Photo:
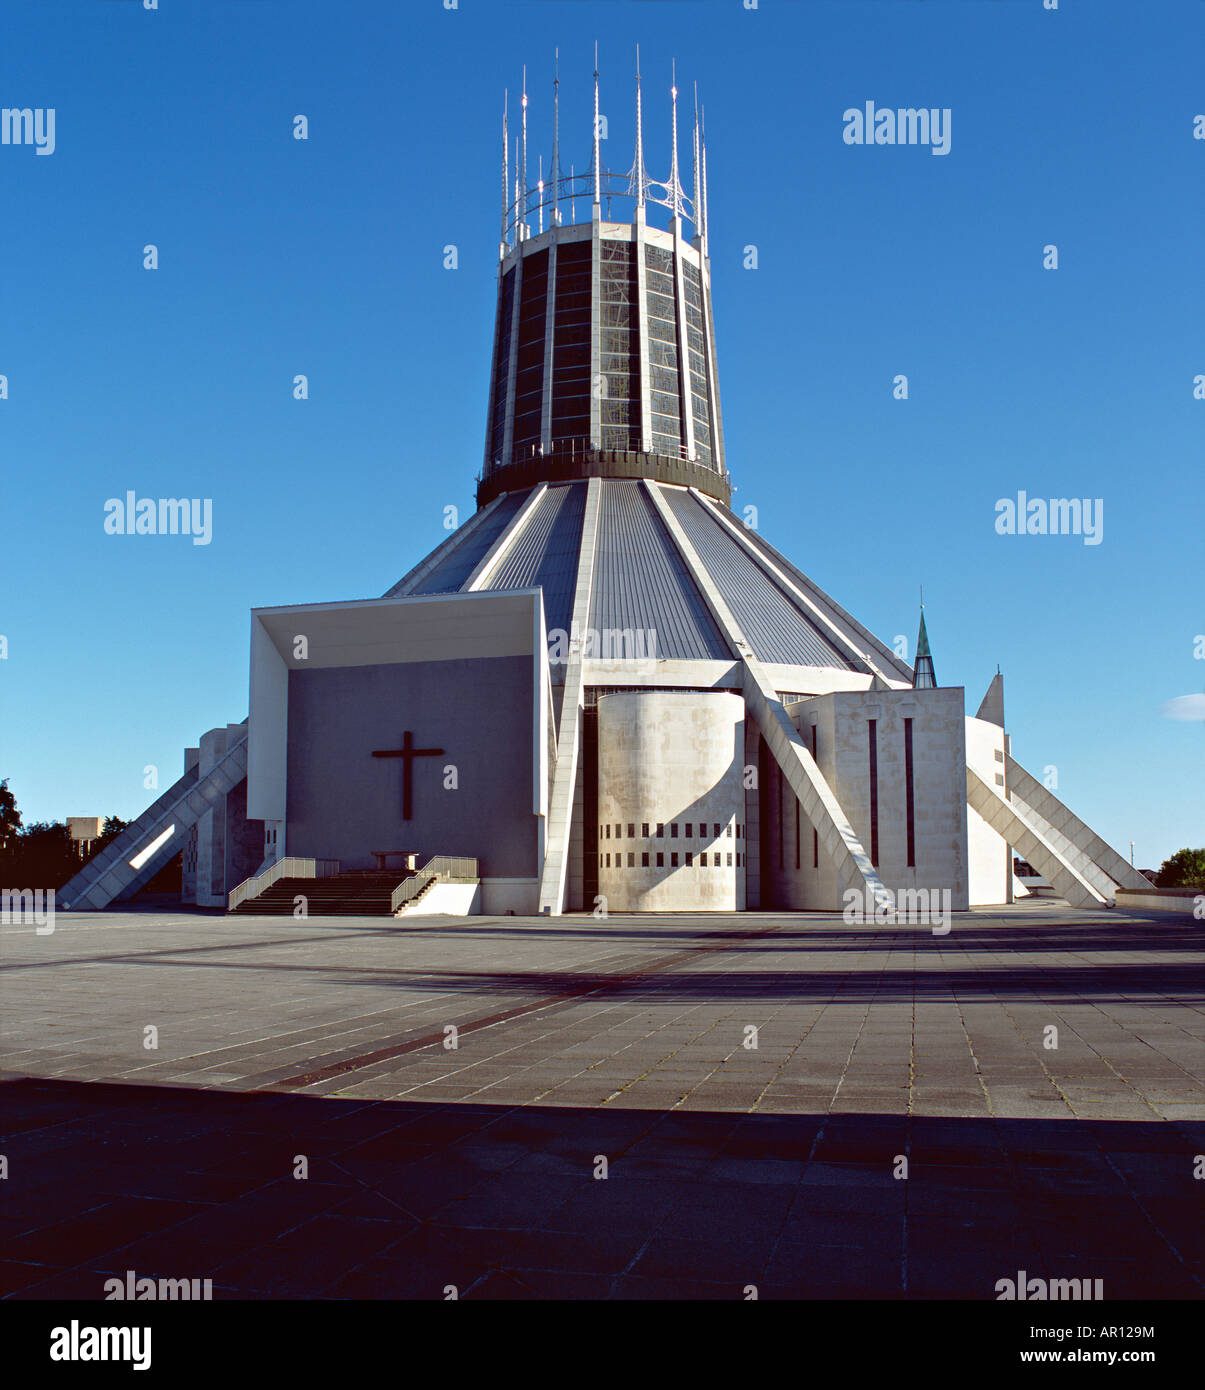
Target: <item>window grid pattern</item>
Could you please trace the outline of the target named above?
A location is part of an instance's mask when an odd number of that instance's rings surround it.
[[[709,466],[713,464],[713,453],[703,314],[702,282],[699,270],[684,258],[683,269],[687,349],[695,448],[698,461]]]
[[[541,435],[548,266],[548,253],[546,249],[525,258],[520,293],[514,413],[513,456],[516,460],[530,457],[540,447]]]
[[[504,275],[500,293],[495,351],[495,370],[493,388],[493,412],[491,427],[490,462],[496,465],[507,461],[502,458],[505,438],[505,429],[514,289],[516,272],[513,268]]]
[[[590,435],[592,248],[590,240],[558,244],[555,287],[551,436],[553,440],[588,440]]]
[[[648,331],[651,444],[653,452],[675,457],[681,456],[682,436],[673,253],[646,243],[646,310]]]
[[[638,300],[637,268],[632,245],[627,242],[604,240],[600,244],[600,368],[603,391],[600,407],[601,429],[601,447],[627,450],[640,448],[640,390],[638,321],[635,311]]]

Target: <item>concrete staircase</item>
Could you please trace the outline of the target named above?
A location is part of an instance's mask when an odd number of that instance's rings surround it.
[[[236,914],[294,916],[296,897],[306,898],[306,916],[392,916],[392,893],[408,875],[404,870],[386,871],[350,871],[322,878],[283,877],[258,896],[241,903],[233,910]]]

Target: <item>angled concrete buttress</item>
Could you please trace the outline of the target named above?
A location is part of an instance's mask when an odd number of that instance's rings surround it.
[[[134,891],[154,875],[179,850],[182,836],[247,777],[247,741],[244,735],[202,779],[194,767],[169,788],[119,836],[80,870],[59,892],[56,903],[60,909],[97,910]],[[174,831],[137,869],[129,863],[169,829]]]
[[[539,890],[539,910],[540,914],[561,915],[565,906],[573,803],[579,756],[583,691],[582,682],[583,649],[589,620],[599,509],[599,479],[590,478],[585,503],[564,688],[556,746],[556,764],[549,807],[547,846]]]
[[[1112,892],[1103,892],[1095,885],[1098,880],[1095,873],[1088,874],[1081,863],[1073,862],[1049,839],[1049,828],[1032,816],[1023,801],[1008,802],[968,765],[967,772],[967,802],[996,833],[1012,846],[1051,883],[1057,893],[1073,907],[1100,907],[1111,901]]]
[[[1006,782],[1012,803],[1021,802],[1030,813],[1033,823],[1043,830],[1046,839],[1105,896],[1111,898],[1116,887],[1144,890],[1149,888],[1149,881],[1097,835],[1042,784],[1010,755],[1006,754]]]
[[[762,665],[743,636],[739,626],[655,482],[645,479],[644,485],[699,589],[742,667],[743,692],[747,706],[802,809],[818,831],[823,851],[835,862],[840,882],[866,894],[878,906],[889,911],[893,903],[869,856],[816,763],[795,728]]]

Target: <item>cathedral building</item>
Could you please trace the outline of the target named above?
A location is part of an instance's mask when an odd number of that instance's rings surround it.
[[[375,912],[507,913],[838,910],[863,902],[870,918],[938,894],[956,911],[1014,900],[1013,854],[1025,859],[1073,906],[1097,906],[1146,881],[1011,757],[999,673],[970,717],[962,687],[938,686],[922,615],[915,667],[901,659],[732,510],[709,262],[706,138],[697,111],[691,123],[689,193],[683,184],[677,87],[669,92],[672,155],[664,182],[644,165],[642,95],[637,77],[633,166],[620,176],[601,167],[596,72],[593,153],[587,172],[564,171],[559,142],[559,84],[553,89],[550,176],[529,179],[527,93],[516,131],[502,118],[502,188],[494,339],[476,513],[381,597],[252,610],[249,719],[211,729],[185,757],[185,775],[63,889],[60,906],[97,909],[128,898],[175,854],[183,854],[185,900],[244,911]]]

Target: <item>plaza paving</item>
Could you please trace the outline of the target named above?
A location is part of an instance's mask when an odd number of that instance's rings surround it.
[[[53,934],[0,927],[0,1147],[10,1166],[0,1189],[0,1292],[15,1297],[99,1297],[110,1273],[212,1278],[215,1297],[445,1297],[661,1297],[854,1297],[994,1298],[995,1281],[1017,1275],[1104,1279],[1106,1297],[1201,1297],[1205,1278],[1195,1154],[1205,1152],[1205,989],[1198,927],[1188,918],[1025,907],[959,916],[946,937],[923,927],[851,927],[822,915],[317,920],[127,913],[59,915]],[[307,1159],[308,1178],[293,1178],[297,1154]]]

